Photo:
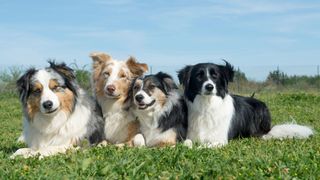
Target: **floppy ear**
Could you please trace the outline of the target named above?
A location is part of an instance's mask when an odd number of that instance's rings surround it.
[[[155,75],[162,83],[164,87],[165,92],[166,90],[166,94],[167,94],[173,90],[175,89],[179,89],[178,88],[176,84],[171,76],[165,73],[161,72],[160,72]]]
[[[103,64],[104,64],[112,59],[111,56],[110,56],[107,54],[100,52],[93,52],[91,53],[90,54],[91,59],[92,57],[93,63],[93,69],[95,69],[102,65]]]
[[[74,71],[74,70],[69,67],[64,63],[57,64],[53,61],[48,61],[49,65],[50,63],[50,68],[57,72],[63,78],[65,82],[66,87],[72,91],[75,95],[76,97],[77,95],[77,88],[74,82],[75,82],[76,77]]]
[[[194,66],[186,66],[186,67],[182,69],[179,71],[178,72],[178,77],[180,84],[184,85],[182,86],[187,86],[189,82],[192,68]]]
[[[227,64],[224,66],[220,66],[221,69],[224,74],[225,78],[226,76],[227,82],[227,83],[230,82],[232,82],[234,77],[234,69],[232,65],[225,60],[222,60]]]
[[[126,62],[127,65],[129,69],[134,76],[135,77],[141,76],[146,72],[148,71],[148,67],[147,64],[142,63],[138,63],[134,57],[130,57]]]
[[[17,80],[16,85],[19,95],[21,102],[26,102],[27,99],[30,93],[31,86],[30,82],[32,77],[36,72],[37,71],[33,68],[32,68],[28,70],[26,70],[28,71]]]
[[[49,65],[50,63],[50,68],[52,68],[54,70],[64,78],[65,78],[69,81],[71,81],[75,80],[76,76],[75,75],[74,70],[69,67],[64,63],[62,63],[58,64],[53,61],[48,61]]]

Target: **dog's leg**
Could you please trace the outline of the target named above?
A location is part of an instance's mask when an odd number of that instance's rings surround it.
[[[138,134],[134,137],[133,141],[133,145],[137,147],[141,147],[146,145],[145,139],[144,138],[142,134]]]
[[[147,141],[147,146],[154,147],[152,146],[159,147],[163,147],[170,146],[174,147],[176,144],[177,140],[177,136],[176,132],[172,129],[168,129],[170,130],[165,131],[155,138]]]
[[[67,150],[72,148],[74,147],[70,145],[66,145],[64,146],[51,146],[43,148],[41,148],[38,152],[40,155],[39,159],[41,159],[45,157],[55,155],[61,153],[63,154],[66,153]],[[78,148],[73,148],[76,149]]]

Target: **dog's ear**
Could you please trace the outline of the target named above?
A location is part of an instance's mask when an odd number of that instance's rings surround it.
[[[68,81],[72,81],[75,80],[76,77],[73,69],[69,67],[64,63],[55,63],[55,61],[49,60],[48,63],[50,64],[50,68],[57,72],[59,74],[64,78],[68,80]]]
[[[128,111],[129,111],[129,110],[133,103],[133,87],[137,79],[138,78],[136,78],[132,80],[129,87],[126,98],[125,99],[123,103],[123,110]]]
[[[160,72],[155,75],[160,81],[161,81],[163,86],[166,93],[167,94],[173,90],[178,88],[172,77],[168,74],[161,72]]]
[[[110,56],[107,54],[100,52],[92,52],[90,55],[91,59],[92,57],[93,65],[93,69],[95,69],[99,67],[103,64],[104,64],[112,59],[111,56]]]
[[[48,61],[49,65],[50,63],[50,68],[52,69],[60,75],[64,80],[65,86],[69,89],[77,96],[77,88],[78,88],[75,83],[76,76],[73,69],[69,67],[64,63],[60,63],[58,64],[53,61]]]
[[[222,60],[226,63],[225,66],[220,66],[221,69],[225,77],[226,77],[227,83],[230,82],[232,82],[234,77],[234,69],[232,65],[225,60]]]
[[[191,71],[193,66],[187,66],[185,67],[179,71],[178,72],[178,78],[181,85],[186,86],[189,84],[190,77],[191,75]]]
[[[138,63],[134,57],[130,57],[126,62],[127,65],[130,71],[133,75],[134,77],[138,77],[143,75],[144,73],[148,71],[148,67],[147,64],[142,63]]]
[[[16,85],[19,95],[21,102],[26,102],[27,99],[30,93],[31,87],[31,79],[33,75],[37,72],[34,68],[30,68],[32,69],[27,70],[25,74],[23,75],[17,80]]]

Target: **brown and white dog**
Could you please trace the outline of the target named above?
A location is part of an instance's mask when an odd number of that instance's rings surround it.
[[[94,94],[98,103],[101,107],[105,124],[105,135],[108,143],[117,144],[122,144],[124,143],[130,146],[133,146],[132,140],[139,130],[139,123],[134,115],[129,112],[124,110],[124,102],[127,97],[130,84],[133,79],[142,75],[149,70],[146,64],[139,63],[132,57],[125,61],[119,61],[104,53],[99,52],[95,52],[90,54],[93,61],[93,73],[92,77]]]
[[[32,68],[27,71],[17,82],[17,86],[19,93],[23,111],[23,117],[24,123],[22,139],[26,142],[29,148],[22,148],[16,151],[11,157],[19,156],[28,157],[39,155],[42,157],[52,155],[59,153],[63,153],[68,149],[79,144],[82,140],[87,139],[92,143],[99,143],[103,138],[103,121],[101,117],[101,113],[97,107],[95,102],[79,87],[75,79],[75,75],[72,69],[71,69],[63,63],[61,65],[50,61],[50,66],[46,68],[37,70]]]

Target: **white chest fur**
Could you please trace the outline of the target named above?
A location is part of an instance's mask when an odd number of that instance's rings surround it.
[[[126,142],[128,139],[128,124],[136,119],[134,117],[130,112],[122,110],[122,105],[112,100],[108,100],[100,103],[102,108],[104,120],[105,120],[105,126],[104,130],[107,141],[109,141],[114,144],[118,144]]]
[[[68,117],[64,112],[61,111],[53,117],[50,118],[39,113],[35,117],[32,122],[26,120],[24,121],[25,125],[24,135],[26,138],[26,142],[30,148],[35,149],[51,146],[66,146],[75,145],[75,143],[84,138],[88,133],[88,124],[92,113],[89,108],[81,104],[77,104],[73,113]]]
[[[187,138],[195,142],[199,142],[203,144],[209,144],[209,146],[220,146],[228,143],[228,133],[229,129],[234,113],[233,99],[230,95],[226,95],[224,99],[220,97],[216,96],[203,96],[197,95],[193,102],[187,101],[188,106],[189,110],[188,119],[188,131]]]

